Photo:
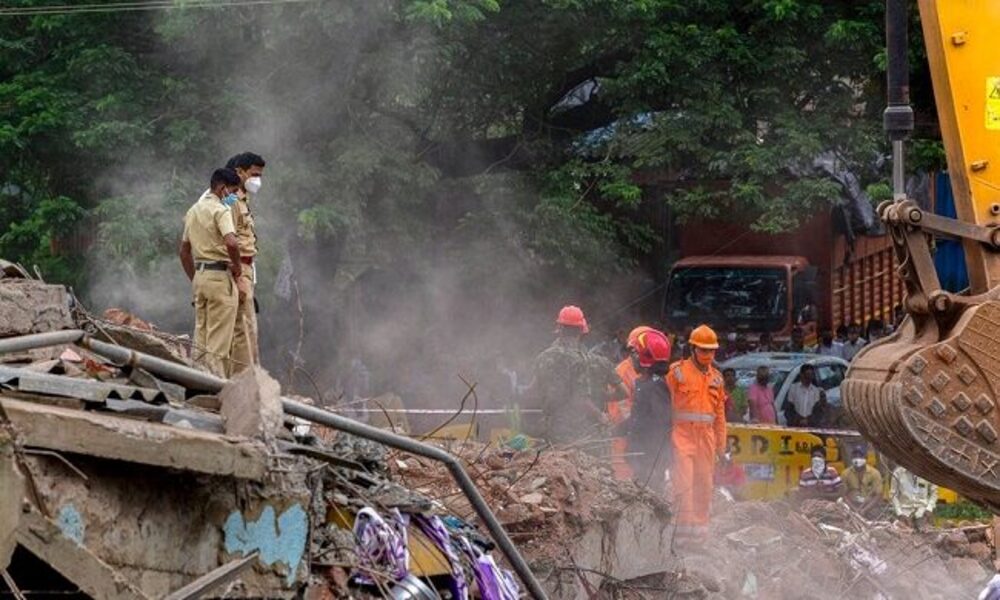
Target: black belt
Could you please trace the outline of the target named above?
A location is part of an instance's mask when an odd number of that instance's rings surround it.
[[[205,270],[214,271],[224,271],[229,270],[229,263],[225,262],[196,262],[196,271],[201,271]]]

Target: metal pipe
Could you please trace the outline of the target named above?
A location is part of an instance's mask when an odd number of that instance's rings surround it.
[[[909,94],[908,35],[908,12],[907,8],[908,0],[887,0],[885,19],[887,59],[887,98],[889,106],[909,106],[910,101]]]
[[[288,414],[391,447],[443,463],[454,479],[531,595],[536,600],[546,600],[546,594],[523,558],[459,461],[452,455],[439,448],[384,430],[372,427],[343,416],[286,398],[281,398],[284,411]],[[79,342],[82,346],[117,362],[141,367],[151,372],[176,381],[188,387],[210,392],[219,392],[228,381],[224,379],[123,347],[98,341],[86,336]]]
[[[892,140],[892,175],[893,199],[898,202],[906,199],[905,180],[905,155],[904,140]]]
[[[62,330],[0,339],[0,354],[22,352],[29,350],[78,342],[85,334],[82,330]]]
[[[459,461],[452,455],[440,449],[397,434],[370,426],[319,408],[288,399],[282,398],[283,407],[286,413],[301,418],[404,451],[443,463],[484,523],[499,547],[532,596],[537,600],[546,600],[546,594],[523,558]]]
[[[96,340],[89,336],[84,336],[78,343],[82,346],[115,362],[145,369],[149,371],[181,384],[188,388],[200,391],[217,392],[226,384],[226,380],[190,367],[148,355],[125,347]]]
[[[907,19],[908,19],[907,0],[886,0],[886,15],[885,19],[887,60],[887,106],[883,114],[883,126],[892,143],[893,170],[892,174],[893,196],[897,202],[905,199],[905,164],[904,141],[908,138],[914,127],[914,115],[910,106]]]

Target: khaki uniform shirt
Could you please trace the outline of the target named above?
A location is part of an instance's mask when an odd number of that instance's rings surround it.
[[[864,471],[859,474],[856,468],[850,467],[846,469],[842,474],[842,478],[847,488],[848,492],[862,497],[867,500],[875,496],[880,496],[882,492],[882,487],[883,483],[881,474],[876,468],[870,465],[866,465]]]
[[[253,215],[249,205],[249,198],[244,194],[232,207],[232,213],[241,257],[251,257],[257,255],[257,240],[255,232]]]
[[[222,202],[219,198],[210,191],[206,191],[192,207],[185,214],[183,240],[190,242],[194,259],[201,262],[229,262],[229,258],[224,241],[224,235],[236,233],[231,211]]]

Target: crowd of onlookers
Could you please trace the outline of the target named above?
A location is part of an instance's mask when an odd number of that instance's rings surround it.
[[[797,495],[799,499],[819,498],[834,501],[842,498],[866,518],[884,520],[890,513],[917,530],[923,528],[932,516],[938,500],[938,490],[937,486],[899,466],[891,471],[887,501],[885,492],[883,475],[878,468],[868,462],[864,449],[859,446],[852,450],[849,464],[840,472],[832,465],[828,463],[826,449],[820,445],[812,449],[810,466],[804,469],[799,476]],[[737,500],[744,499],[747,476],[741,465],[733,460],[731,453],[727,452],[716,466],[715,485]]]

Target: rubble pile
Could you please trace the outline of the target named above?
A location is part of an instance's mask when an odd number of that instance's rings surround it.
[[[995,555],[995,545],[994,530],[992,524],[977,524],[973,525],[964,525],[946,529],[939,533],[936,542],[939,551],[948,556],[971,558],[984,564],[991,562]]]
[[[431,587],[451,598],[480,597],[513,600],[523,588],[512,576],[470,503],[443,464],[284,414],[289,399],[311,405],[311,399],[281,396],[280,386],[262,370],[249,370],[221,385],[201,387],[140,367],[134,356],[116,363],[90,337],[185,366],[190,365],[184,340],[118,309],[96,318],[74,304],[63,288],[9,275],[0,280],[0,342],[44,332],[71,330],[66,343],[0,352],[0,560],[18,579],[16,543],[92,597],[116,598],[189,597],[178,590],[201,585],[224,597],[379,597],[436,598]],[[992,570],[993,529],[978,525],[920,533],[895,524],[864,519],[845,504],[813,500],[798,505],[716,499],[709,541],[696,550],[675,547],[669,503],[639,484],[615,480],[606,462],[576,448],[530,447],[525,438],[496,442],[429,441],[459,459],[551,598],[778,598],[792,600],[847,598],[945,599],[974,597]]]
[[[6,344],[0,358],[0,568],[8,568],[15,586],[27,576],[22,548],[63,576],[72,587],[28,590],[38,594],[81,591],[102,598],[196,597],[193,591],[211,589],[227,597],[384,597],[408,588],[436,597],[428,586],[436,580],[484,595],[509,600],[517,597],[518,582],[492,559],[490,540],[425,497],[388,479],[386,447],[316,426],[284,414],[280,385],[260,369],[247,370],[227,382],[205,383],[190,366],[185,341],[119,309],[95,317],[76,304],[64,288],[24,278],[19,272],[0,278],[0,341]],[[164,360],[187,371],[163,367]]]
[[[583,533],[598,524],[612,522],[630,507],[644,507],[659,518],[662,528],[669,523],[669,506],[661,497],[634,483],[614,480],[606,463],[584,452],[570,449],[519,450],[503,445],[487,445],[477,442],[469,441],[448,445],[447,449],[464,460],[478,487],[525,556],[540,563],[568,556],[570,550]],[[417,457],[399,457],[389,462],[392,472],[407,487],[434,499],[454,514],[469,517],[474,514],[468,502],[458,491],[446,470],[439,464]]]
[[[665,575],[659,583],[689,598],[779,598],[791,600],[821,600],[841,598],[868,598],[947,599],[975,597],[988,578],[988,556],[957,556],[944,548],[949,544],[970,548],[965,532],[917,532],[896,523],[866,521],[844,503],[810,499],[795,507],[785,502],[726,502],[720,498],[714,509],[710,539],[700,552],[680,556],[678,571]]]

